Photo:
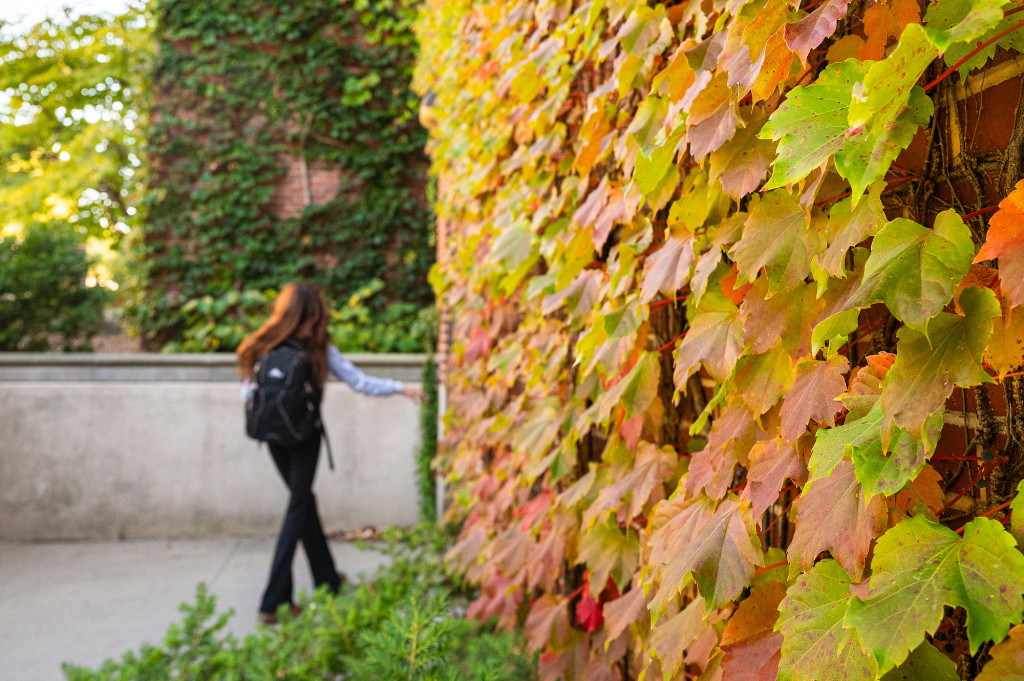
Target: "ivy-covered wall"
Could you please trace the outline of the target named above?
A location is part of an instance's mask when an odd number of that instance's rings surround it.
[[[153,68],[148,215],[143,237],[134,247],[142,294],[127,309],[152,346],[194,350],[231,350],[266,310],[267,292],[299,277],[322,284],[340,314],[334,326],[349,329],[356,309],[363,323],[384,320],[399,331],[381,348],[371,338],[362,349],[403,350],[417,314],[431,299],[425,276],[433,260],[430,242],[431,220],[425,194],[424,134],[416,119],[417,99],[408,88],[416,48],[411,28],[416,2],[289,0],[158,0],[154,6],[158,51]]]

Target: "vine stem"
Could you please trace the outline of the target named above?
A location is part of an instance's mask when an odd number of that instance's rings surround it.
[[[972,480],[971,484],[967,486],[948,503],[936,512],[936,516],[940,516],[967,493],[969,490],[973,489],[984,476],[990,473],[995,466],[1007,462],[1008,458],[1003,458],[999,460],[991,462],[989,466],[983,466],[977,476]]]
[[[931,461],[984,461],[981,457],[973,456],[934,456],[929,459]]]
[[[686,335],[685,331],[664,345],[660,348],[658,350],[659,353],[671,349],[676,342],[681,339]]]
[[[788,561],[784,561],[768,566],[766,566],[755,570],[755,574],[760,574],[769,570],[788,565]]]
[[[985,208],[970,213],[961,218],[965,221],[969,219],[980,215],[998,210],[998,206],[993,206]]]
[[[965,63],[979,53],[984,49],[1014,31],[1024,26],[1024,21],[1021,21],[988,40],[978,44],[975,48],[931,82],[927,84],[924,88],[926,92],[943,80]]]
[[[976,517],[987,517],[1009,506],[1013,502],[1011,500],[993,508]],[[954,531],[959,534],[963,532],[966,526],[966,524]]]

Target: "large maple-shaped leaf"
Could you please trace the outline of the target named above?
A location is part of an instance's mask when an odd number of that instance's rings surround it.
[[[787,478],[799,484],[806,478],[807,470],[794,445],[776,437],[757,442],[750,452],[750,464],[747,474],[747,484],[740,497],[751,502],[753,517],[760,519],[765,510],[777,499],[784,483]]]
[[[811,568],[820,552],[828,550],[844,569],[856,578],[861,577],[872,541],[884,528],[887,517],[887,510],[884,497],[867,495],[857,479],[853,464],[848,461],[840,461],[829,477],[812,481],[803,491],[796,518],[796,530],[788,551],[789,561],[798,563],[805,571]]]
[[[852,59],[836,64],[830,64],[811,85],[795,87],[788,92],[786,100],[772,114],[760,133],[761,138],[778,140],[778,156],[775,161],[773,175],[763,189],[773,189],[796,183],[822,164],[844,146],[849,125],[847,120],[853,86],[862,79],[868,67]]]
[[[672,678],[676,676],[683,663],[685,651],[710,627],[704,619],[705,608],[703,599],[698,597],[679,612],[669,618],[663,618],[652,628],[649,647],[654,656],[659,660],[663,678]]]
[[[792,359],[780,342],[765,353],[741,358],[734,376],[735,386],[744,402],[754,415],[761,416],[777,403],[793,384],[794,374]]]
[[[819,253],[821,246],[820,219],[813,219],[801,205],[796,194],[780,189],[762,195],[759,201],[752,201],[741,239],[733,248],[733,255],[744,281],[754,281],[762,267],[766,270],[769,281],[768,295],[797,286],[810,272],[810,259]]]
[[[895,426],[903,427],[916,439],[925,440],[924,425],[929,416],[941,408],[955,386],[969,387],[992,380],[981,366],[981,356],[992,332],[992,318],[1000,314],[999,306],[991,290],[972,287],[962,292],[959,302],[966,316],[942,312],[928,322],[927,336],[907,326],[900,329],[895,363],[885,376],[881,401],[884,414],[882,428],[884,443]]]
[[[924,641],[925,633],[934,633],[943,619],[943,605],[963,606],[967,612],[967,632],[972,654],[985,641],[1003,639],[1011,625],[1021,620],[1024,591],[1024,558],[1017,549],[1013,537],[996,521],[981,516],[967,524],[961,537],[951,530],[920,515],[903,521],[880,538],[875,548],[869,589],[862,596],[852,598],[845,623],[855,629],[863,647],[874,655],[882,673],[903,662],[911,651]]]
[[[884,59],[871,63],[862,81],[854,90],[848,118],[849,127],[862,129],[869,134],[884,130],[895,122],[898,116],[910,103],[911,92],[926,68],[941,52],[925,29],[916,23],[905,28],[896,49]]]
[[[888,452],[884,451],[880,439],[865,446],[854,448],[851,455],[858,479],[868,494],[892,495],[900,491],[910,481],[916,478],[923,468],[931,445],[925,443],[936,443],[943,426],[943,408],[929,417],[925,425],[926,435],[924,443],[910,436],[905,430],[898,429],[890,440]]]
[[[723,497],[731,485],[737,463],[747,463],[747,455],[754,442],[756,431],[756,425],[748,410],[741,405],[735,404],[724,408],[719,417],[715,419],[705,447],[694,454],[691,459],[683,485],[690,496],[695,497],[703,488],[709,497],[716,499]]]
[[[628,530],[624,533],[620,531],[616,523],[599,523],[582,533],[579,540],[577,563],[586,563],[590,576],[590,583],[600,594],[610,575],[620,588],[630,581],[639,559],[639,545],[636,535]]]
[[[1010,194],[1000,202],[999,209],[990,220],[985,242],[973,262],[999,258],[1000,283],[1003,292],[1013,306],[1024,305],[1024,180],[1020,180]]]
[[[870,256],[866,262],[860,292],[862,307],[875,302],[884,302],[895,317],[914,328],[923,330],[927,322],[951,301],[956,284],[969,272],[974,247],[969,230],[958,215],[950,210],[942,213],[936,218],[934,230],[907,219],[898,218],[881,229],[873,239]]]
[[[801,62],[806,62],[808,54],[811,50],[817,48],[823,41],[834,33],[838,21],[846,15],[849,0],[828,0],[804,18],[785,27],[785,39],[789,48],[800,58]]]
[[[811,360],[800,365],[797,371],[797,376],[792,388],[785,396],[781,412],[782,425],[781,434],[788,441],[793,442],[806,431],[807,425],[812,420],[822,425],[834,426],[836,414],[842,409],[842,404],[835,399],[846,390],[845,374],[849,371],[849,360],[841,355],[835,355],[823,361]]]
[[[584,526],[588,526],[605,513],[622,507],[624,497],[629,494],[629,502],[625,509],[624,521],[627,523],[640,513],[655,487],[664,483],[675,470],[679,457],[670,447],[662,449],[647,441],[640,443],[632,470],[610,486],[602,488],[597,498],[583,515]]]
[[[819,429],[816,433],[816,439],[808,465],[810,473],[809,481],[812,482],[829,476],[837,465],[845,458],[849,459],[855,449],[872,446],[881,439],[882,409],[876,398],[875,405],[866,413],[854,419],[851,413],[842,425],[827,429]]]
[[[652,534],[649,563],[659,569],[660,584],[651,606],[653,611],[661,611],[680,591],[691,575],[710,610],[735,599],[750,582],[756,565],[762,561],[762,553],[749,506],[731,495],[718,502],[703,496],[687,500],[678,498],[666,503],[658,512],[659,517],[669,517],[668,521]]]
[[[780,605],[780,615],[776,628],[783,636],[778,680],[783,681],[873,681],[876,677],[876,663],[872,656],[862,651],[853,632],[843,626],[850,598],[850,577],[835,560],[821,560],[805,574],[799,576]]]
[[[702,297],[685,337],[675,353],[674,383],[678,389],[684,390],[688,379],[699,366],[703,365],[714,378],[722,382],[730,376],[743,349],[743,334],[738,307],[721,294],[709,292]]]
[[[1007,5],[1008,0],[990,0],[974,5],[964,2],[936,2],[929,5],[925,18],[925,22],[929,29],[948,29],[962,24],[969,14],[973,14],[975,22],[982,21],[986,24],[997,22],[983,35],[976,36],[985,42],[1018,21],[1007,17],[1003,22],[998,21],[1004,16],[999,7]],[[961,64],[958,70],[962,78],[969,72],[981,66],[995,54],[996,44],[989,44],[986,48],[978,50],[972,41],[965,41],[950,46],[944,53],[944,60],[947,65]],[[964,60],[970,53],[975,53],[971,58]]]
[[[814,287],[810,285],[800,285],[767,298],[768,281],[759,277],[745,296],[740,310],[743,321],[745,341],[752,353],[764,353],[781,339],[786,350],[796,359],[809,353],[811,344],[811,328],[823,304],[815,297]]]
[[[977,681],[1024,681],[1024,625],[1019,625],[1012,628],[1007,639],[999,643],[989,651],[991,658],[977,677]]]
[[[689,280],[693,266],[696,260],[693,237],[689,235],[673,235],[665,243],[646,260],[642,280],[640,301],[645,302],[650,300],[659,292],[668,297],[673,297]]]
[[[647,606],[649,599],[640,586],[635,586],[627,592],[614,600],[606,602],[603,609],[605,621],[605,627],[609,640],[615,640],[629,625],[643,621],[647,619]]]
[[[882,179],[901,152],[910,145],[920,127],[928,123],[935,109],[932,101],[921,88],[914,88],[910,93],[906,106],[898,111],[894,120],[884,126],[876,125],[868,129],[850,127],[847,141],[842,150],[835,154],[835,165],[839,174],[850,182],[852,205],[856,206],[869,186]]]
[[[773,630],[778,618],[778,606],[786,594],[786,587],[777,581],[753,586],[749,597],[742,601],[723,632],[720,647],[724,653],[723,664],[723,678],[734,679],[738,681],[773,681],[777,678],[782,636]]]
[[[774,144],[758,136],[765,119],[757,109],[742,122],[742,126],[730,140],[710,154],[709,180],[713,181],[718,180],[725,194],[737,200],[757,189],[768,169],[774,156]]]
[[[880,681],[959,681],[960,677],[954,664],[951,659],[936,649],[931,643],[925,642],[916,648],[901,665],[891,670],[882,677]]]
[[[846,277],[845,264],[847,252],[872,235],[887,222],[880,197],[885,184],[877,182],[871,189],[865,201],[860,202],[856,208],[852,208],[852,198],[845,199],[834,205],[830,211],[826,233],[826,240],[829,244],[828,248],[814,259],[817,267],[822,271],[833,277]]]
[[[568,610],[569,600],[565,598],[558,598],[550,594],[543,594],[532,603],[524,627],[525,638],[529,650],[534,651],[541,650],[549,644],[557,646],[565,643],[569,632],[569,619]]]

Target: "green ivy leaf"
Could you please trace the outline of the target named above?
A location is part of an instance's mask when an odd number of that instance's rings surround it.
[[[972,654],[986,641],[1003,639],[1011,625],[1021,620],[1024,591],[1024,558],[1016,548],[1013,538],[999,523],[988,518],[977,518],[966,525],[962,539],[955,532],[921,515],[905,520],[882,536],[875,547],[870,586],[864,596],[852,598],[845,624],[855,630],[863,646],[873,654],[882,674],[905,661],[911,650],[923,642],[925,633],[934,633],[943,619],[943,605],[962,606],[967,610],[967,632]]]
[[[844,147],[846,133],[849,127],[848,116],[853,85],[863,79],[869,65],[854,60],[848,60],[835,64],[830,64],[812,84],[791,89],[785,101],[773,113],[758,135],[762,138],[779,141],[772,177],[764,186],[764,190],[779,188],[799,181]]]
[[[835,560],[827,559],[817,563],[806,573],[799,576],[779,606],[780,617],[774,628],[783,635],[778,681],[873,681],[876,677],[876,663],[872,656],[862,651],[853,631],[845,628],[844,622],[850,598],[850,576]]]
[[[950,302],[955,287],[969,270],[974,251],[970,231],[957,214],[950,209],[936,217],[934,230],[907,219],[897,218],[883,227],[873,239],[870,256],[866,262],[859,297],[861,307],[883,301],[895,316],[912,328],[924,331],[928,321]]]
[[[959,300],[965,316],[942,312],[928,322],[926,335],[906,326],[899,330],[896,360],[883,381],[881,403],[884,414],[882,426],[883,442],[887,441],[895,426],[903,428],[920,441],[925,438],[924,426],[927,419],[943,407],[954,386],[967,387],[994,381],[982,368],[981,358],[992,332],[992,318],[1001,314],[1000,306],[991,290],[972,287],[961,292]]]

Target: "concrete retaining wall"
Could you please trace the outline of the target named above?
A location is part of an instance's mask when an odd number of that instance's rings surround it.
[[[29,540],[174,537],[231,534],[273,534],[278,528],[288,496],[267,451],[245,436],[242,405],[230,355],[72,355],[0,354],[0,540]],[[413,459],[418,442],[418,405],[400,395],[372,399],[355,393],[346,385],[333,380],[327,386],[323,411],[338,470],[331,473],[322,455],[315,491],[327,531],[370,525],[409,524],[418,518]],[[423,360],[422,356],[348,355],[366,373],[418,383]]]

